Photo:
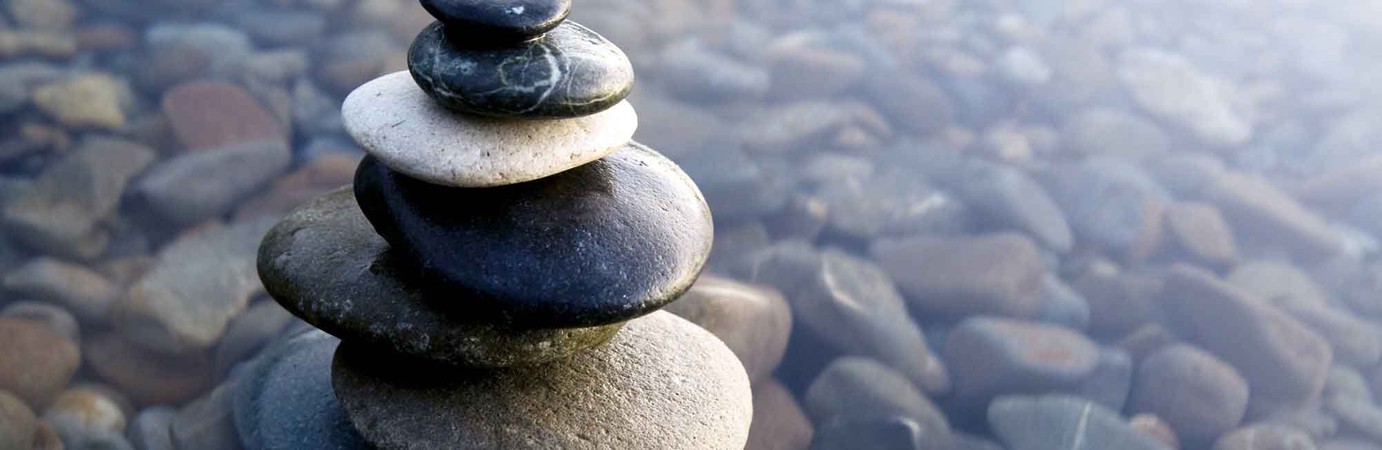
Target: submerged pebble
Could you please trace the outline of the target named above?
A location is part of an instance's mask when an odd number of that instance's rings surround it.
[[[363,425],[332,408],[331,361],[338,335],[356,356],[391,350],[448,364],[431,372],[490,382],[474,365],[532,375],[534,363],[597,385],[625,379],[670,357],[685,364],[618,402],[651,407],[638,418],[611,406],[562,423],[546,411],[601,405],[570,386],[559,396],[523,400],[543,412],[485,416],[445,409],[490,430],[570,429],[554,443],[610,442],[603,426],[618,422],[664,439],[641,445],[767,449],[1063,449],[1375,449],[1382,445],[1382,372],[1382,266],[1377,261],[1381,118],[1373,99],[1370,2],[898,2],[451,0],[194,0],[8,0],[0,15],[0,335],[0,448],[296,448],[311,439],[349,449],[365,438],[486,440],[501,434],[453,433],[432,415],[393,409],[406,394],[355,407],[391,421]],[[424,204],[429,215],[406,226],[410,232],[437,228],[436,217],[477,217],[497,191],[609,169],[636,132],[697,181],[705,196],[631,180],[619,196],[584,177],[567,189],[506,198],[506,203],[559,215],[474,235],[446,232],[413,242],[379,234],[348,191],[362,157],[428,188],[387,210],[399,217]],[[630,212],[594,214],[579,199],[635,204],[651,218],[700,201],[681,252],[648,252],[652,237]],[[528,305],[572,306],[514,315],[506,327],[477,326],[476,286]],[[685,290],[686,297],[667,308],[712,333],[676,321],[692,338],[630,344],[653,312]],[[638,346],[638,358],[614,361],[626,378],[586,376],[569,362]],[[722,368],[726,388],[689,400],[675,396]],[[286,214],[292,226],[269,234],[270,264],[250,264],[269,225]],[[528,271],[492,264],[553,253],[565,255]],[[568,245],[592,223],[602,223],[600,245]],[[482,258],[446,253],[466,245],[490,249]],[[679,413],[729,411],[700,423]],[[517,253],[502,240],[520,235],[528,250]],[[394,360],[365,356],[357,368]]]

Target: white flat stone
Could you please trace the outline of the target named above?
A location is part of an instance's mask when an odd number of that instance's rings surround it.
[[[359,87],[346,98],[343,107],[343,118],[346,130],[363,149],[392,169],[417,179],[440,185],[460,187],[489,187],[519,183],[549,176],[599,159],[613,152],[631,139],[637,127],[637,114],[627,100],[599,113],[579,118],[547,120],[500,120],[464,115],[445,108],[428,97],[417,85],[408,72],[402,71],[380,77]]]

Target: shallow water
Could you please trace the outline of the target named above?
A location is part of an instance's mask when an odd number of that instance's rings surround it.
[[[750,449],[955,449],[1178,448],[1226,450],[1266,448],[1382,449],[1382,413],[1371,392],[1382,387],[1382,151],[1382,93],[1373,81],[1382,70],[1382,1],[1208,0],[590,0],[576,2],[571,16],[625,50],[639,77],[630,101],[640,116],[636,139],[669,156],[696,181],[714,213],[716,239],[703,279],[686,299],[720,306],[673,308],[721,336],[757,376]],[[303,202],[350,183],[362,152],[342,128],[340,105],[355,86],[406,68],[406,46],[432,18],[413,0],[0,0],[0,316],[0,394],[0,448],[31,442],[171,448],[150,439],[171,437],[185,448],[237,448],[228,388],[262,349],[308,328],[265,295],[255,269],[257,242],[270,225]],[[791,324],[756,302],[790,308]]]

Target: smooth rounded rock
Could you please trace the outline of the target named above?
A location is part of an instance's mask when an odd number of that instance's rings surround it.
[[[47,405],[68,383],[76,371],[80,362],[80,351],[73,342],[42,324],[20,319],[0,317],[0,363],[0,390],[8,391],[23,399],[30,405],[41,408]]]
[[[408,54],[409,69],[420,88],[439,103],[458,112],[486,117],[510,119],[547,119],[580,117],[603,111],[621,102],[634,87],[634,74],[631,62],[619,48],[598,34],[574,22],[564,22],[537,39],[509,45],[477,46],[473,39],[447,35],[450,28],[436,22],[424,29],[413,42]]]
[[[1250,390],[1248,416],[1253,417],[1272,412],[1299,409],[1317,399],[1323,390],[1328,370],[1334,361],[1332,348],[1328,341],[1297,320],[1261,299],[1218,279],[1214,274],[1192,266],[1176,265],[1167,274],[1160,300],[1167,313],[1167,323],[1173,331],[1232,365],[1248,383]]]
[[[755,253],[745,260],[744,267],[735,268],[742,278],[775,286],[789,299],[795,325],[826,346],[807,350],[828,354],[833,351],[874,358],[901,372],[917,386],[931,394],[943,394],[951,389],[952,382],[944,362],[932,352],[920,326],[912,320],[894,283],[883,269],[870,262],[837,249],[820,252],[803,242],[784,241]]]
[[[931,438],[947,437],[950,432],[950,426],[944,414],[906,378],[893,369],[871,359],[856,357],[842,357],[834,361],[821,372],[806,391],[803,401],[807,413],[814,423],[823,424],[839,418],[872,418],[901,417],[912,421],[922,430],[922,434]]]
[[[86,323],[97,323],[105,321],[111,305],[122,293],[120,287],[101,275],[83,266],[48,257],[39,257],[7,272],[0,281],[4,288],[14,294],[60,305],[73,312],[76,317]]]
[[[8,201],[0,212],[0,222],[8,237],[44,253],[68,259],[89,260],[95,259],[107,248],[111,234],[99,224],[118,211],[123,192],[131,179],[158,157],[150,147],[123,140],[93,137],[57,162],[48,165],[27,189]]]
[[[85,386],[69,389],[58,396],[44,412],[42,418],[47,422],[58,428],[60,432],[68,431],[86,434],[105,432],[123,433],[127,424],[127,418],[119,401],[99,388]]]
[[[572,0],[422,0],[421,4],[428,12],[446,26],[448,34],[459,37],[467,37],[466,41],[488,39],[497,42],[505,40],[523,40],[541,35],[561,24],[569,14]]]
[[[274,223],[270,218],[260,218],[221,227],[210,227],[200,232],[185,235],[162,248],[150,268],[111,307],[108,320],[123,337],[147,349],[168,354],[202,353],[214,346],[231,320],[248,306],[250,299],[261,292],[261,284],[255,275],[254,260],[260,239]]]
[[[0,309],[0,317],[11,317],[19,319],[28,320],[45,325],[73,342],[78,342],[80,338],[80,327],[73,315],[66,310],[59,306],[47,303],[28,301],[19,301]]]
[[[1154,415],[1148,414],[1139,414],[1129,418],[1129,425],[1135,430],[1139,432],[1152,437],[1173,449],[1180,449],[1180,444],[1179,438],[1174,430],[1162,419]]]
[[[1248,384],[1232,367],[1210,354],[1188,345],[1175,345],[1151,354],[1138,368],[1135,385],[1132,390],[1129,408],[1133,413],[1150,413],[1162,418],[1174,429],[1180,438],[1190,443],[1202,445],[1212,443],[1214,439],[1238,425],[1246,412],[1249,396]]]
[[[138,450],[175,450],[170,430],[177,413],[174,408],[163,406],[145,408],[137,415],[126,431],[127,438]]]
[[[237,383],[232,394],[234,424],[241,440],[249,450],[306,448],[325,449],[360,449],[368,448],[346,416],[331,389],[331,362],[340,340],[320,331],[312,331],[283,342],[267,351]]]
[[[1001,233],[981,236],[940,238],[925,236],[875,241],[871,249],[875,259],[896,281],[901,292],[907,296],[911,307],[930,316],[957,317],[984,314],[1029,318],[1038,315],[1045,269],[1037,246],[1026,236],[1013,233]]]
[[[751,285],[720,277],[708,275],[699,279],[683,297],[667,306],[666,310],[701,326],[719,337],[740,359],[755,382],[767,378],[782,360],[788,343],[792,324],[790,307],[780,292],[765,286]]]
[[[529,368],[508,368],[495,371],[451,371],[396,359],[348,341],[340,347],[333,363],[333,382],[337,396],[363,437],[380,449],[419,448],[598,448],[743,449],[753,413],[749,380],[735,355],[709,332],[669,313],[659,312],[631,322],[608,344],[548,365]]]
[[[238,364],[257,355],[267,346],[294,320],[294,316],[277,303],[270,301],[261,301],[251,306],[234,318],[227,327],[227,331],[220,340],[212,353],[216,375],[225,374]]]
[[[1163,285],[1159,277],[1136,272],[1114,273],[1100,273],[1091,272],[1082,275],[1072,282],[1072,287],[1087,300],[1090,310],[1090,323],[1089,330],[1093,336],[1123,336],[1135,332],[1139,327],[1155,322],[1162,316],[1161,307],[1158,297]]]
[[[6,449],[27,450],[33,447],[34,436],[38,423],[34,413],[23,400],[6,391],[0,390],[0,448]]]
[[[768,379],[753,383],[753,403],[754,413],[746,450],[784,450],[803,449],[809,446],[814,431],[812,423],[802,410],[800,405],[788,389],[776,380]]]
[[[287,133],[282,123],[246,90],[234,84],[212,81],[194,81],[176,86],[165,93],[161,103],[162,110],[168,119],[171,130],[189,151],[204,151],[241,143],[257,141],[284,141]]]
[[[1282,191],[1266,178],[1238,173],[1229,173],[1221,176],[1204,190],[1204,200],[1218,207],[1230,224],[1250,245],[1256,244],[1283,249],[1302,259],[1321,259],[1340,254],[1346,248],[1344,239],[1319,213],[1307,209],[1288,194]]]
[[[287,169],[292,163],[292,148],[281,139],[242,142],[189,153],[168,160],[151,169],[134,188],[153,210],[163,217],[178,224],[193,224],[221,216],[250,194],[254,193]]]
[[[358,170],[354,187],[357,201],[377,232],[395,248],[441,284],[466,294],[467,302],[447,302],[444,306],[466,310],[493,308],[519,327],[573,327],[602,325],[628,320],[660,308],[684,293],[697,278],[709,255],[714,231],[709,209],[694,182],[671,161],[641,144],[631,143],[611,156],[561,174],[517,185],[485,189],[445,188],[406,177],[367,157]]]
[[[461,187],[488,187],[519,183],[549,176],[599,159],[617,150],[631,139],[637,127],[637,113],[626,101],[599,113],[571,119],[522,121],[502,121],[468,116],[447,109],[429,98],[406,72],[398,72],[378,78],[359,87],[346,98],[342,110],[346,130],[363,149],[390,167],[411,177],[436,184]]]
[[[565,357],[574,352],[607,342],[621,324],[569,329],[532,328],[516,330],[485,323],[485,315],[469,314],[447,307],[474,303],[470,295],[433,287],[421,282],[419,270],[404,261],[371,227],[348,189],[343,188],[313,200],[285,218],[265,236],[260,249],[259,272],[268,292],[290,312],[333,335],[411,355],[466,366],[494,367],[544,362]]]
[[[955,383],[955,402],[971,408],[980,409],[995,397],[1007,394],[1034,394],[1073,388],[1091,375],[1099,366],[1099,347],[1092,341],[1075,331],[1061,327],[1031,322],[981,316],[968,319],[957,325],[947,338],[944,355]]]
[[[995,435],[1013,450],[1086,449],[1165,450],[1166,446],[1148,435],[1143,434],[1134,429],[1115,412],[1091,402],[1075,397],[1060,395],[1049,395],[1038,397],[1016,396],[1000,397],[988,407],[988,418]]]
[[[116,333],[105,333],[96,335],[84,341],[83,353],[86,363],[97,376],[138,404],[145,405],[162,404],[181,404],[206,391],[212,384],[212,362],[209,356],[200,352],[181,355],[167,355],[149,350],[132,343]]]

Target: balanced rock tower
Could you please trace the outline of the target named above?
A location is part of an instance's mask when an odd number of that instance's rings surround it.
[[[439,20],[422,31],[408,52],[409,71],[387,75],[362,85],[345,100],[343,114],[347,129],[368,154],[358,168],[353,185],[313,200],[288,216],[264,237],[257,267],[270,294],[287,309],[319,329],[270,347],[240,378],[233,398],[237,431],[249,448],[520,448],[739,449],[745,445],[752,411],[748,378],[735,355],[708,331],[659,309],[684,293],[698,276],[709,254],[713,231],[709,208],[695,185],[671,160],[632,140],[637,114],[624,99],[635,82],[631,64],[621,50],[591,30],[566,20],[571,0],[423,0],[422,5]]]

